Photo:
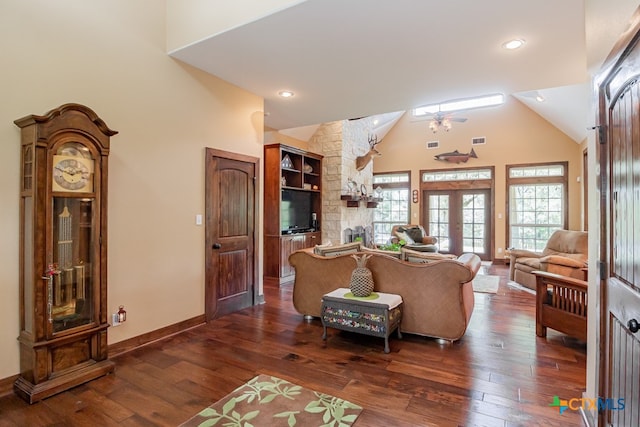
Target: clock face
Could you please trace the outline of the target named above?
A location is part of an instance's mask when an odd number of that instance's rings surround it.
[[[72,156],[60,155],[55,155],[53,162],[53,191],[93,192],[93,161],[85,158]]]

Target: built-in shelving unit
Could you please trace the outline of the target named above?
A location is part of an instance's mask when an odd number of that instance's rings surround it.
[[[265,190],[264,219],[265,249],[264,280],[265,285],[277,285],[293,280],[295,272],[288,262],[289,255],[296,250],[307,248],[321,243],[322,205],[321,191],[322,187],[322,162],[323,156],[283,144],[268,144],[264,149],[265,172],[264,179]]]

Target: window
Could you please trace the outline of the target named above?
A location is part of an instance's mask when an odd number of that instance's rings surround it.
[[[382,200],[378,205],[373,214],[374,244],[387,244],[391,236],[391,230],[393,225],[404,224],[409,224],[410,220],[410,191],[411,187],[410,178],[410,171],[405,172],[383,173],[374,173],[373,180],[373,184],[374,188],[380,187],[382,190]]]
[[[483,179],[492,179],[492,169],[465,169],[463,170],[455,170],[433,171],[427,171],[422,173],[422,182],[441,181],[459,181]]]
[[[493,106],[499,105],[504,103],[504,95],[500,94],[493,94],[471,98],[461,99],[449,101],[438,104],[432,104],[416,108],[412,112],[414,117],[418,118],[419,117],[428,116],[437,113],[442,113]]]
[[[507,166],[508,205],[509,221],[509,246],[539,252],[543,250],[550,236],[555,230],[566,228],[568,215],[566,205],[567,195],[567,162],[560,163],[520,166]]]

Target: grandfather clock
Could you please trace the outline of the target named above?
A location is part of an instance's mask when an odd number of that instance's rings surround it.
[[[65,104],[41,116],[31,115],[14,121],[21,130],[20,237],[20,375],[14,384],[14,391],[30,404],[113,371],[115,366],[107,357],[107,174],[110,137],[116,134],[90,108],[77,104]]]

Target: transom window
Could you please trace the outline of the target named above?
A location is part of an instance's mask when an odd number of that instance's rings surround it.
[[[566,228],[568,215],[567,210],[567,162],[560,163],[518,166],[507,166],[507,174],[509,217],[509,246],[520,249],[526,249],[539,252],[543,250],[550,236],[555,230]]]
[[[382,190],[382,199],[373,213],[374,243],[380,245],[387,244],[391,237],[391,230],[393,225],[402,224],[408,224],[410,220],[410,191],[411,187],[410,178],[410,171],[404,172],[382,173],[374,173],[373,178],[373,187],[377,189],[378,185]]]
[[[435,171],[430,171],[422,173],[422,182],[445,181],[459,181],[481,179],[492,179],[492,173],[491,169],[469,169],[467,170],[457,170]]]

